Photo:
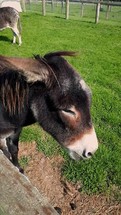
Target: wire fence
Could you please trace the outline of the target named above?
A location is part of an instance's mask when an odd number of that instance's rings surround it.
[[[94,21],[96,14],[96,9],[97,5],[94,3],[86,3],[79,1],[70,1],[69,4],[69,18],[78,19],[82,20],[85,19],[93,19]],[[62,0],[47,0],[49,1],[45,1],[45,15],[49,15],[61,17],[65,18],[66,16],[66,2]],[[99,19],[102,20],[109,20],[121,22],[121,6],[112,6],[108,7],[108,5],[101,5],[100,8],[100,15]],[[34,0],[26,0],[25,5],[25,7],[26,11],[35,12],[42,14],[43,14],[43,8],[42,1]]]

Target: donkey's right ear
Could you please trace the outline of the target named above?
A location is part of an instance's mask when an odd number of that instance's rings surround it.
[[[57,81],[57,78],[53,70],[47,62],[48,61],[44,58],[38,55],[37,55],[35,56],[34,56],[36,60],[40,63],[40,66],[39,71],[40,69],[39,77],[38,81],[43,81],[41,82],[45,83],[46,87],[49,88],[51,87],[54,81]],[[38,66],[39,68],[39,65]]]

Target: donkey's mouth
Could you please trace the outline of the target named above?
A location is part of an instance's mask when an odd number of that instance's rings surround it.
[[[82,159],[84,158],[82,157],[78,154],[76,152],[72,151],[69,150],[69,154],[72,159],[78,161]]]
[[[72,159],[77,161],[82,160],[87,160],[91,158],[91,156],[86,157],[82,154],[83,155],[80,155],[74,151],[69,150],[69,154]]]

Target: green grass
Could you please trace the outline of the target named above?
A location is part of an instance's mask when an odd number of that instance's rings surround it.
[[[79,51],[79,56],[72,58],[68,58],[69,62],[76,68],[91,88],[93,93],[92,109],[91,110],[93,120],[99,141],[100,144],[99,149],[93,158],[87,161],[76,162],[70,159],[65,151],[60,147],[58,145],[55,140],[44,132],[36,124],[30,127],[24,128],[21,137],[21,141],[36,141],[37,143],[38,150],[42,150],[48,156],[60,153],[66,159],[62,169],[63,173],[67,179],[75,182],[80,181],[82,185],[80,190],[89,193],[97,193],[108,192],[116,186],[116,196],[121,200],[121,173],[121,35],[121,24],[117,21],[102,21],[96,26],[92,20],[86,20],[81,21],[80,18],[66,20],[62,17],[60,18],[48,15],[44,17],[36,13],[29,13],[31,12],[21,14],[21,18],[23,31],[22,36],[23,43],[21,47],[17,45],[12,45],[10,41],[12,34],[9,29],[0,33],[0,54],[12,56],[31,56],[34,54],[38,54],[42,55],[50,51],[59,50],[72,50]],[[25,157],[25,164],[27,161]]]
[[[7,212],[4,211],[0,205],[0,215],[7,215]]]
[[[26,156],[23,155],[23,157],[22,155],[19,161],[20,166],[24,169],[25,169],[25,168],[28,164],[31,159],[30,157]]]

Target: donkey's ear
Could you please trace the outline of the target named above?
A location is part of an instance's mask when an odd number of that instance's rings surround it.
[[[57,80],[57,78],[53,70],[47,62],[45,58],[39,56],[39,55],[35,55],[37,56],[34,56],[37,61],[39,61],[40,65],[40,69],[39,70],[41,71],[39,75],[39,81],[40,81],[44,82],[47,87],[50,88],[50,87],[53,83],[54,80]]]

